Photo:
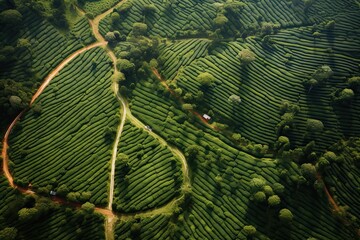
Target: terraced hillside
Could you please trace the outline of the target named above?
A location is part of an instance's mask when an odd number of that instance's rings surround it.
[[[181,188],[182,178],[180,163],[172,153],[166,146],[162,145],[154,138],[147,133],[146,130],[140,129],[127,122],[124,127],[119,146],[118,147],[118,157],[115,170],[116,174],[115,179],[115,198],[114,202],[116,206],[115,210],[122,212],[137,212],[157,207],[165,204],[169,202],[177,195]]]
[[[26,114],[16,132],[11,135],[10,143],[11,149],[9,157],[14,162],[13,174],[16,179],[25,184],[30,183],[35,187],[41,188],[45,187],[47,192],[64,184],[68,187],[68,192],[91,192],[89,200],[94,203],[102,205],[106,204],[108,173],[108,164],[110,160],[110,154],[111,144],[115,136],[114,130],[119,120],[117,114],[119,106],[110,88],[112,72],[111,65],[104,50],[96,48],[79,56],[62,70],[59,75],[55,77],[49,86],[35,102],[34,108]],[[41,111],[35,107],[41,107]]]
[[[30,195],[24,195],[17,190],[9,187],[9,182],[1,175],[0,188],[1,192],[0,203],[0,228],[1,228],[0,235],[3,239],[9,239],[9,232],[15,235],[17,239],[44,239],[48,238],[55,239],[90,239],[97,240],[104,239],[104,230],[102,224],[104,218],[100,215],[90,214],[83,209],[75,210],[58,205],[60,204],[53,203],[48,199]],[[36,214],[31,215],[30,211],[27,219],[24,214],[17,213],[25,210],[20,209],[35,209]]]
[[[14,96],[21,98],[21,108],[25,108],[37,88],[44,77],[65,58],[75,51],[81,48],[84,44],[88,44],[94,41],[86,18],[77,18],[72,29],[66,34],[57,29],[45,19],[30,10],[26,10],[23,14],[22,24],[19,24],[20,30],[14,30],[15,27],[10,28],[4,27],[0,33],[0,39],[1,43],[0,56],[2,60],[0,66],[0,90],[1,120],[3,130],[9,123],[11,116],[15,116],[15,113],[19,111],[18,107],[9,104],[9,97]]]
[[[9,142],[6,133],[3,144],[3,171],[11,185],[19,190],[7,188],[8,181],[1,181],[0,190],[4,192],[0,204],[0,238],[17,230],[18,238],[91,239],[289,239],[322,239],[326,240],[359,239],[360,227],[359,197],[360,75],[360,4],[351,0],[275,0],[269,1],[247,0],[196,1],[192,0],[89,1],[79,0],[79,11],[84,17],[76,23],[70,34],[78,43],[90,44],[78,51],[69,51],[60,66],[50,61],[47,80],[51,79],[50,86],[42,85],[31,106],[11,132]],[[0,11],[0,24],[5,16]],[[19,100],[13,97],[8,104]]]
[[[316,191],[308,186],[313,183],[315,176],[307,175],[294,163],[268,159],[257,159],[230,146],[219,138],[217,133],[207,130],[202,131],[196,126],[201,124],[192,121],[188,122],[186,115],[179,110],[176,103],[171,101],[166,102],[162,101],[161,96],[154,93],[149,83],[138,83],[133,93],[132,112],[167,140],[174,143],[184,151],[192,171],[191,191],[178,212],[174,212],[170,222],[166,216],[144,219],[144,223],[140,222],[127,223],[121,222],[118,228],[118,239],[126,239],[122,236],[152,236],[160,232],[159,239],[166,239],[171,233],[178,239],[192,237],[196,239],[241,239],[246,237],[243,226],[252,225],[257,229],[257,237],[268,237],[272,239],[280,239],[284,236],[294,239],[302,239],[312,237],[322,239],[350,239],[354,236],[352,231],[341,227],[341,223],[332,217],[327,205],[326,197],[318,197]],[[294,217],[290,229],[288,224],[279,220],[278,216],[282,208],[289,209]],[[151,104],[145,105],[139,101],[139,96],[146,96]],[[160,228],[150,227],[161,219]],[[157,102],[157,108],[151,107],[152,102]],[[159,118],[161,115],[172,116]],[[277,201],[279,195],[281,201]],[[316,217],[312,214],[316,211]],[[154,221],[151,225],[148,221]]]
[[[317,138],[320,148],[324,149],[335,142],[343,136],[359,136],[360,118],[354,113],[358,112],[359,96],[355,96],[350,106],[345,106],[334,103],[331,96],[336,90],[346,88],[346,82],[349,77],[359,74],[359,56],[360,52],[358,48],[360,41],[359,34],[355,33],[349,41],[345,41],[347,34],[352,33],[351,26],[352,22],[359,20],[352,13],[340,21],[336,21],[336,27],[332,30],[327,29],[323,26],[314,27],[304,27],[281,31],[270,38],[271,43],[264,46],[265,41],[254,38],[248,38],[243,42],[239,41],[223,43],[209,49],[206,40],[181,41],[170,44],[161,51],[160,59],[164,62],[162,68],[162,73],[182,90],[184,96],[189,93],[194,97],[201,89],[204,93],[204,111],[212,110],[218,118],[222,119],[247,138],[258,143],[272,144],[280,133],[276,130],[281,118],[280,105],[286,101],[299,105],[300,109],[294,120],[296,128],[290,135],[295,147],[305,144],[306,123],[308,118],[321,120],[325,127],[325,132]],[[304,82],[310,78],[312,73],[322,65],[330,66],[334,74],[325,84],[312,88],[304,86]],[[207,72],[213,75],[216,80],[213,86],[204,91],[196,77],[202,72]],[[244,49],[250,49],[256,54],[256,60],[247,66],[242,66],[237,54]],[[241,97],[241,103],[235,104],[228,100],[231,95],[237,95]],[[313,33],[318,31],[320,35],[316,38]]]

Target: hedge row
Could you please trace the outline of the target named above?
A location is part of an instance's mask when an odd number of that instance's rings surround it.
[[[55,179],[56,185],[66,184],[70,191],[91,191],[92,195],[90,201],[97,204],[106,204],[108,172],[108,165],[111,155],[112,140],[115,136],[115,130],[119,119],[117,113],[119,105],[110,89],[112,72],[110,61],[104,50],[97,48],[88,51],[76,58],[57,75],[34,104],[41,106],[42,110],[40,116],[32,110],[26,113],[20,123],[23,127],[18,131],[13,132],[10,137],[10,159],[16,164],[13,172],[14,178],[26,179],[35,186],[46,186],[51,179]]]

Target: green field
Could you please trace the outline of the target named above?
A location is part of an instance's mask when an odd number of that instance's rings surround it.
[[[41,106],[42,110],[40,115],[32,110],[27,113],[21,121],[22,128],[15,134],[11,134],[10,145],[10,158],[14,165],[13,174],[16,179],[27,182],[38,188],[45,188],[49,191],[65,184],[70,192],[91,192],[90,201],[97,204],[105,205],[107,201],[107,192],[108,168],[111,155],[111,142],[115,134],[111,132],[107,133],[107,128],[116,128],[119,118],[117,114],[119,106],[110,89],[112,72],[109,60],[104,50],[96,48],[78,56],[61,71],[35,103]],[[94,69],[92,61],[96,62],[96,69]]]
[[[118,147],[118,157],[115,170],[116,174],[115,179],[115,197],[114,202],[116,205],[116,210],[122,212],[137,212],[154,208],[165,204],[174,198],[179,193],[181,186],[181,170],[179,161],[166,146],[161,145],[158,141],[151,136],[144,130],[138,128],[127,122],[124,127],[120,143]]]
[[[149,239],[183,239],[336,240],[360,238],[360,29],[360,2],[353,0],[183,0],[105,0],[29,0],[22,1],[0,1],[0,60],[0,98],[6,125],[24,108],[22,116],[4,136],[2,159],[4,176],[0,176],[0,239]],[[32,105],[28,104],[34,91],[46,77],[51,81]],[[69,62],[52,75],[62,61]]]

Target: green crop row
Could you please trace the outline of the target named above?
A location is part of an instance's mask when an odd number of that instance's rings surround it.
[[[96,16],[106,11],[112,7],[120,1],[121,0],[103,0],[101,1],[85,1],[83,8],[88,13],[94,14],[92,15]]]
[[[202,239],[233,239],[246,237],[241,229],[246,225],[253,225],[257,228],[259,236],[265,236],[276,239],[291,235],[291,239],[302,239],[312,237],[323,239],[351,238],[352,234],[349,229],[340,228],[336,219],[332,217],[325,197],[318,197],[315,191],[304,185],[296,187],[296,179],[302,174],[295,163],[289,165],[285,172],[277,160],[257,159],[232,147],[228,144],[226,139],[213,131],[207,129],[193,120],[180,123],[175,120],[182,112],[171,106],[177,106],[171,99],[165,104],[159,104],[156,111],[141,102],[139,96],[144,95],[153,102],[157,101],[162,102],[163,98],[155,92],[149,91],[148,83],[139,82],[133,92],[132,111],[141,121],[152,126],[154,130],[165,139],[176,145],[186,153],[188,148],[194,145],[198,146],[200,153],[194,158],[187,158],[191,171],[191,181],[192,191],[190,204],[183,207],[183,212],[178,217],[181,221],[175,220],[177,226],[175,235],[178,239],[191,237]],[[276,184],[281,183],[286,191],[279,193],[281,200],[279,207],[272,208],[263,203],[257,204],[250,200],[253,194],[251,182],[253,178],[260,178],[265,180],[268,185],[275,189]],[[290,209],[294,216],[290,228],[279,221],[277,215],[281,207]],[[122,229],[123,236],[130,236],[135,228],[133,223]],[[162,120],[161,115],[155,113],[163,108],[162,112],[167,112],[171,109],[166,119]],[[141,227],[140,232],[146,231],[146,227]],[[269,224],[268,218],[275,219]],[[316,211],[317,217],[311,217]],[[171,227],[171,221],[167,227]]]
[[[141,219],[138,223],[133,221],[120,221],[116,223],[115,234],[115,240],[124,240],[128,238],[134,238],[138,237],[145,240],[158,239],[160,240],[165,239],[172,239],[172,235],[171,235],[169,230],[170,228],[168,224],[170,221],[171,216],[165,215],[159,215],[155,216]]]
[[[140,129],[126,121],[122,134],[118,148],[118,158],[116,162],[115,189],[115,197],[114,201],[117,211],[126,212],[131,212],[150,209],[165,204],[174,198],[180,189],[181,181],[181,175],[180,163],[176,159],[168,148],[159,144],[156,139],[149,135],[146,130]]]
[[[17,37],[16,38],[28,40],[30,45],[28,47],[16,49],[17,61],[8,67],[3,69],[0,74],[0,79],[14,79],[15,81],[24,82],[29,76],[29,70],[32,69],[36,73],[38,78],[41,79],[65,57],[63,56],[68,56],[72,52],[82,46],[80,42],[75,38],[67,38],[62,34],[48,22],[30,11],[27,11],[24,15],[24,22],[27,23],[23,30],[15,35],[10,35],[6,36],[11,43],[11,38]],[[16,42],[12,40],[12,44],[16,46]]]
[[[44,199],[39,200],[38,197],[30,195],[24,195],[17,190],[10,187],[5,177],[2,175],[0,178],[0,189],[1,193],[0,200],[0,235],[6,240],[8,236],[2,235],[3,229],[8,228],[15,229],[17,237],[16,239],[32,239],[37,240],[49,238],[54,239],[65,239],[69,240],[76,239],[89,239],[100,240],[105,238],[103,224],[103,218],[98,215],[92,215],[84,217],[84,215],[80,214],[80,210],[75,211],[72,209],[57,205],[51,206],[51,203]],[[19,219],[18,211],[23,208],[32,208],[34,203],[38,201],[42,206],[37,209],[43,209],[48,208],[48,210],[42,213],[42,217],[26,220]]]
[[[92,49],[76,58],[56,76],[35,103],[41,106],[42,110],[39,116],[32,111],[27,112],[21,121],[22,129],[12,134],[10,138],[11,149],[9,155],[15,166],[13,174],[15,178],[27,180],[37,187],[47,186],[52,178],[57,183],[51,188],[65,184],[70,191],[91,192],[91,201],[97,204],[102,204],[106,203],[108,172],[107,166],[111,156],[111,145],[105,137],[107,127],[115,129],[118,122],[117,111],[119,106],[110,89],[111,67],[108,63],[108,57],[103,49]],[[95,67],[91,60],[95,61]]]

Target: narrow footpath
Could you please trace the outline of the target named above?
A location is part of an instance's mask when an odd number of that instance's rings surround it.
[[[129,214],[115,214],[112,209],[114,190],[115,167],[117,152],[117,148],[120,140],[126,117],[135,125],[140,128],[145,128],[144,124],[132,115],[129,108],[126,100],[119,94],[119,87],[115,80],[118,73],[116,62],[117,59],[114,53],[107,45],[107,43],[103,36],[99,33],[99,24],[102,19],[112,12],[114,8],[118,7],[127,1],[124,0],[93,19],[94,20],[88,19],[90,25],[93,33],[97,41],[76,51],[66,58],[54,69],[48,74],[39,88],[33,96],[29,105],[30,107],[60,71],[75,58],[81,54],[95,47],[103,47],[106,51],[113,63],[114,73],[112,87],[114,94],[121,103],[121,107],[120,112],[121,120],[117,129],[116,138],[113,145],[112,156],[110,161],[111,167],[110,173],[109,196],[107,208],[102,208],[96,207],[95,211],[107,217],[104,224],[105,228],[105,236],[107,240],[114,240],[114,225],[117,220],[121,220],[125,221],[139,217],[147,217],[160,214],[171,214],[178,203],[184,196],[182,195],[166,204],[161,207]],[[8,139],[11,132],[15,125],[25,113],[28,110],[23,110],[12,122],[6,132],[3,141],[2,155],[3,161],[3,171],[11,187],[16,188],[24,194],[37,194],[30,189],[26,189],[16,186],[14,183],[13,177],[9,170],[9,162],[7,150],[8,150]],[[172,153],[178,157],[182,164],[183,180],[184,187],[190,186],[190,182],[188,174],[188,167],[185,156],[181,152],[180,150],[173,146],[169,146],[167,142],[159,136],[153,132],[148,132],[163,145],[168,146]],[[76,208],[82,207],[80,204],[70,203],[67,201],[58,197],[53,197],[52,200],[57,203],[72,206]],[[82,9],[78,8],[78,10],[81,15],[85,15],[85,13]]]

